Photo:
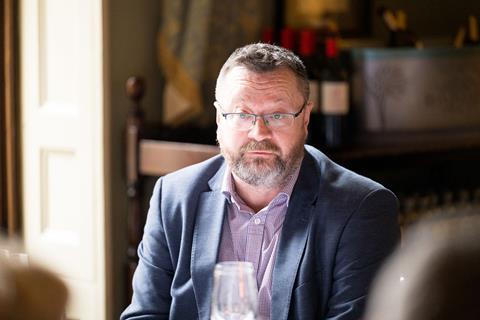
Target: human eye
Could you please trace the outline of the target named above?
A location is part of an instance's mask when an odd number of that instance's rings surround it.
[[[255,116],[251,114],[247,113],[228,113],[227,116],[228,123],[234,128],[242,130],[247,130],[253,124]]]
[[[267,116],[268,119],[272,121],[281,121],[287,118],[288,118],[288,114],[282,113],[272,113]]]
[[[285,126],[289,125],[290,120],[289,118],[289,114],[283,113],[271,113],[273,114],[266,115],[268,122],[271,126],[278,127]]]
[[[230,115],[230,121],[236,126],[244,126],[249,124],[253,122],[253,115],[248,113],[233,113],[231,114]]]
[[[279,120],[284,119],[286,117],[284,113],[275,113],[273,114],[272,115],[272,119]]]
[[[252,118],[252,115],[247,113],[238,113],[236,114],[238,118],[238,119],[243,120],[248,120]]]

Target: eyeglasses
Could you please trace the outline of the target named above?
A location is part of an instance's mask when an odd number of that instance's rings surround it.
[[[306,101],[297,113],[280,113],[279,112],[268,114],[261,115],[249,113],[221,113],[227,124],[232,128],[236,130],[243,131],[247,131],[253,128],[256,123],[257,118],[262,118],[266,126],[267,126],[273,129],[281,128],[285,128],[290,126],[294,123],[294,119],[298,117],[302,112],[306,105]],[[223,111],[223,109],[219,103],[216,100],[214,103],[215,107],[216,107]]]

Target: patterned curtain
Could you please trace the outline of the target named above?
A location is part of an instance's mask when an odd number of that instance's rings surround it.
[[[253,42],[259,41],[262,28],[271,23],[273,14],[271,10],[273,1],[243,0],[163,0],[162,19],[158,37],[158,49],[159,63],[164,73],[166,81],[163,98],[163,123],[169,126],[176,126],[191,122],[201,126],[210,125],[214,120],[214,110],[213,105],[215,81],[222,64],[233,50],[239,46]]]

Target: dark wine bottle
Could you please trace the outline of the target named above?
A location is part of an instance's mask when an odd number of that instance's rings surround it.
[[[415,33],[411,31],[408,27],[407,22],[407,16],[404,10],[397,10],[396,14],[390,9],[384,7],[380,7],[378,12],[383,22],[389,33],[387,44],[388,47],[412,47],[423,48],[423,44],[418,38]]]
[[[268,27],[264,29],[263,28],[262,35],[262,42],[264,43],[273,44],[274,42],[274,31],[272,27]]]
[[[336,38],[332,37],[325,40],[325,54],[326,62],[321,71],[320,92],[320,110],[322,117],[322,144],[327,147],[332,148],[337,148],[346,144],[348,136],[349,93],[349,84],[346,70],[340,62]]]
[[[281,30],[280,35],[280,45],[285,48],[291,51],[296,51],[296,37],[295,30],[289,27],[286,27]]]
[[[465,40],[465,46],[475,46],[479,44],[479,40],[478,21],[476,17],[477,16],[471,15],[468,18],[468,36]]]
[[[314,104],[310,115],[309,130],[307,141],[307,143],[314,145],[318,145],[320,141],[319,136],[321,125],[320,115],[318,111],[320,101],[319,97],[320,93],[320,78],[319,57],[317,51],[317,35],[314,29],[301,29],[299,35],[299,47],[298,52],[306,67],[309,80],[309,84],[310,94],[308,99]]]

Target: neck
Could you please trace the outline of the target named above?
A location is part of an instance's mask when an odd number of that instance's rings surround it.
[[[259,186],[253,186],[245,182],[237,177],[233,173],[233,179],[236,190],[237,193],[246,204],[256,213],[268,205],[273,198],[281,191],[281,187],[274,188],[270,188]]]

